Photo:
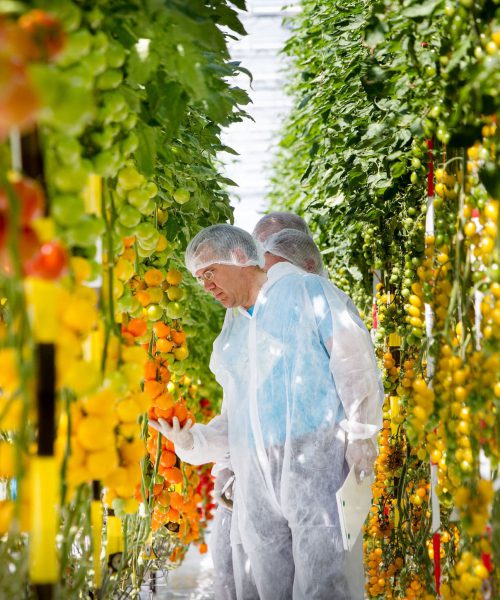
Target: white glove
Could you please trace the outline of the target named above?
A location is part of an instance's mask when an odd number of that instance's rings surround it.
[[[214,489],[214,496],[217,502],[229,509],[232,510],[233,506],[233,500],[235,476],[233,472],[229,469],[223,469],[217,474]]]
[[[356,478],[359,483],[366,477],[371,475],[373,473],[374,463],[378,453],[374,440],[370,439],[364,439],[349,441],[347,447],[345,457],[350,469],[354,467]]]
[[[150,419],[148,422],[150,427],[158,431],[166,438],[172,442],[177,447],[183,450],[192,450],[194,447],[194,439],[193,435],[189,430],[193,422],[189,419],[181,429],[178,417],[173,417],[172,426],[169,425],[167,421],[161,418],[156,421]]]

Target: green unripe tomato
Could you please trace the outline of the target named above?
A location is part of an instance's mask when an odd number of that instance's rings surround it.
[[[171,302],[167,305],[166,312],[168,318],[173,319],[177,319],[181,318],[184,313],[184,308],[180,303],[175,301],[176,302]]]
[[[109,149],[112,145],[114,140],[115,134],[114,128],[110,125],[108,125],[101,131],[95,131],[91,133],[90,138],[93,144],[103,150]]]
[[[64,165],[71,165],[81,160],[81,146],[77,138],[71,136],[61,135],[55,138],[54,143],[55,152],[60,162]]]
[[[82,160],[81,162],[74,165],[67,165],[57,168],[53,174],[53,182],[58,191],[63,193],[74,192],[80,192],[85,185],[89,174],[92,170],[92,163],[87,160]]]
[[[105,56],[101,53],[93,51],[86,55],[84,60],[85,64],[94,75],[94,77],[104,72],[106,68]]]
[[[118,215],[118,219],[121,224],[128,228],[132,228],[136,227],[140,223],[142,215],[137,209],[132,206],[128,204],[124,204],[120,211]]]
[[[123,120],[122,124],[125,130],[130,130],[134,128],[137,123],[138,118],[136,113],[132,112],[129,112]]]
[[[120,153],[114,148],[105,150],[94,156],[93,161],[95,172],[104,177],[110,177],[114,176],[121,163]]]
[[[110,41],[107,35],[103,31],[99,31],[94,35],[93,48],[94,50],[104,55],[108,48]]]
[[[156,304],[149,304],[147,308],[146,309],[146,318],[151,321],[156,321],[160,320],[163,316],[163,309],[160,305]]]
[[[150,198],[154,198],[158,193],[158,189],[157,185],[153,182],[149,181],[144,187],[148,191],[149,197]]]
[[[124,156],[128,156],[134,152],[135,152],[138,146],[138,138],[135,133],[131,132],[128,136],[121,141],[120,144],[121,151]]]
[[[58,57],[57,62],[64,67],[77,63],[90,52],[93,39],[92,33],[85,29],[72,32],[67,38],[66,44],[60,56]]]
[[[152,223],[144,222],[139,224],[135,230],[135,234],[139,243],[141,243],[150,241],[154,239],[158,240],[159,233],[158,232]]]
[[[144,239],[138,240],[138,244],[140,248],[146,252],[154,252],[158,243],[160,235],[157,231],[156,234],[145,240]]]
[[[96,84],[96,88],[102,90],[111,90],[117,88],[121,84],[123,76],[122,71],[113,69],[108,69],[102,73],[97,77]]]
[[[68,231],[68,240],[71,245],[86,247],[91,247],[95,245],[96,239],[104,233],[105,225],[102,219],[88,215],[84,215],[77,224]]]
[[[127,199],[129,203],[140,211],[144,214],[147,211],[143,210],[150,204],[149,202],[150,198],[147,190],[144,187],[131,190],[127,195]]]
[[[137,171],[134,167],[126,167],[120,171],[118,175],[118,184],[123,190],[128,191],[139,187],[143,185],[145,181],[144,176]]]
[[[106,60],[108,68],[116,69],[121,67],[125,60],[126,55],[125,50],[119,43],[113,41],[109,43],[106,52]]]
[[[81,196],[76,194],[68,195],[56,196],[51,200],[51,214],[58,223],[64,226],[71,226],[77,224],[80,220],[85,211],[85,208],[83,200]]]
[[[101,10],[95,5],[91,10],[85,13],[85,17],[86,21],[93,30],[98,29],[101,24],[104,16]]]
[[[73,87],[83,89],[88,91],[93,89],[94,83],[94,75],[86,62],[81,62],[83,63],[73,65],[67,69],[64,74]]]

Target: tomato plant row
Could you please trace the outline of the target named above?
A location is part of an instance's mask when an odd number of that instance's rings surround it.
[[[499,593],[497,562],[500,556],[500,496],[493,490],[499,462],[500,342],[500,291],[498,213],[500,194],[498,115],[499,109],[500,24],[497,3],[486,0],[447,2],[391,1],[309,2],[305,0],[286,48],[294,69],[290,89],[295,104],[283,132],[275,171],[272,204],[306,214],[336,283],[352,295],[372,330],[383,369],[386,401],[373,493],[374,501],[364,537],[367,593],[372,598],[445,598],[480,598]]]
[[[10,76],[0,80],[0,356],[0,559],[5,567],[0,584],[1,596],[86,598],[90,590],[100,598],[135,597],[148,572],[175,567],[192,541],[205,551],[204,532],[214,506],[211,495],[212,481],[207,467],[196,468],[180,463],[172,445],[147,426],[147,417],[208,420],[218,408],[220,392],[208,369],[208,357],[222,312],[190,278],[183,278],[182,253],[188,241],[202,226],[233,219],[226,186],[233,184],[221,174],[215,156],[223,148],[220,128],[245,117],[246,93],[231,84],[231,78],[243,69],[228,58],[226,35],[245,33],[233,7],[243,8],[243,2],[147,2],[42,0],[38,2],[7,3],[0,14],[0,69]]]

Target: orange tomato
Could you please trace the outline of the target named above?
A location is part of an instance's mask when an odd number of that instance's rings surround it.
[[[162,283],[163,279],[163,275],[161,271],[157,269],[149,269],[144,275],[144,280],[148,286],[158,286]]]
[[[172,339],[177,345],[181,345],[185,341],[186,337],[186,335],[184,331],[182,331],[172,330],[171,335]]]
[[[127,330],[136,337],[140,337],[144,335],[147,330],[147,324],[143,319],[135,318],[130,320],[127,326]]]
[[[168,451],[163,451],[160,457],[160,465],[166,469],[175,466],[177,459],[176,455],[172,452]]]
[[[180,483],[183,481],[183,477],[182,473],[180,469],[176,467],[170,467],[172,468],[165,469],[163,475],[168,482],[171,483],[175,484]]]
[[[157,351],[164,353],[167,353],[171,351],[174,345],[175,344],[171,341],[167,339],[163,338],[159,338],[156,343],[156,347]]]
[[[183,424],[186,420],[186,419],[188,412],[186,408],[183,404],[179,403],[174,406],[174,416],[176,416],[179,420],[180,424]]]
[[[144,381],[144,392],[152,399],[156,398],[163,393],[165,387],[163,383],[152,380]]]
[[[154,324],[153,328],[155,335],[159,338],[164,338],[170,335],[171,330],[169,326],[161,321],[159,321]]]

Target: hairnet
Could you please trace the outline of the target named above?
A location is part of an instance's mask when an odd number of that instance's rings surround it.
[[[302,217],[293,213],[285,212],[272,212],[261,218],[254,228],[252,235],[261,242],[265,240],[271,235],[283,229],[294,229],[310,235],[310,231],[306,223]]]
[[[294,229],[283,229],[269,236],[263,243],[264,251],[283,258],[293,264],[305,271],[321,275],[326,275],[323,265],[321,254],[312,238],[304,232]]]
[[[227,224],[217,224],[208,227],[199,232],[190,242],[185,253],[185,260],[186,266],[192,274],[212,264],[225,264],[243,267],[252,266],[264,266],[263,252],[260,244],[255,241],[249,233],[237,227]]]

